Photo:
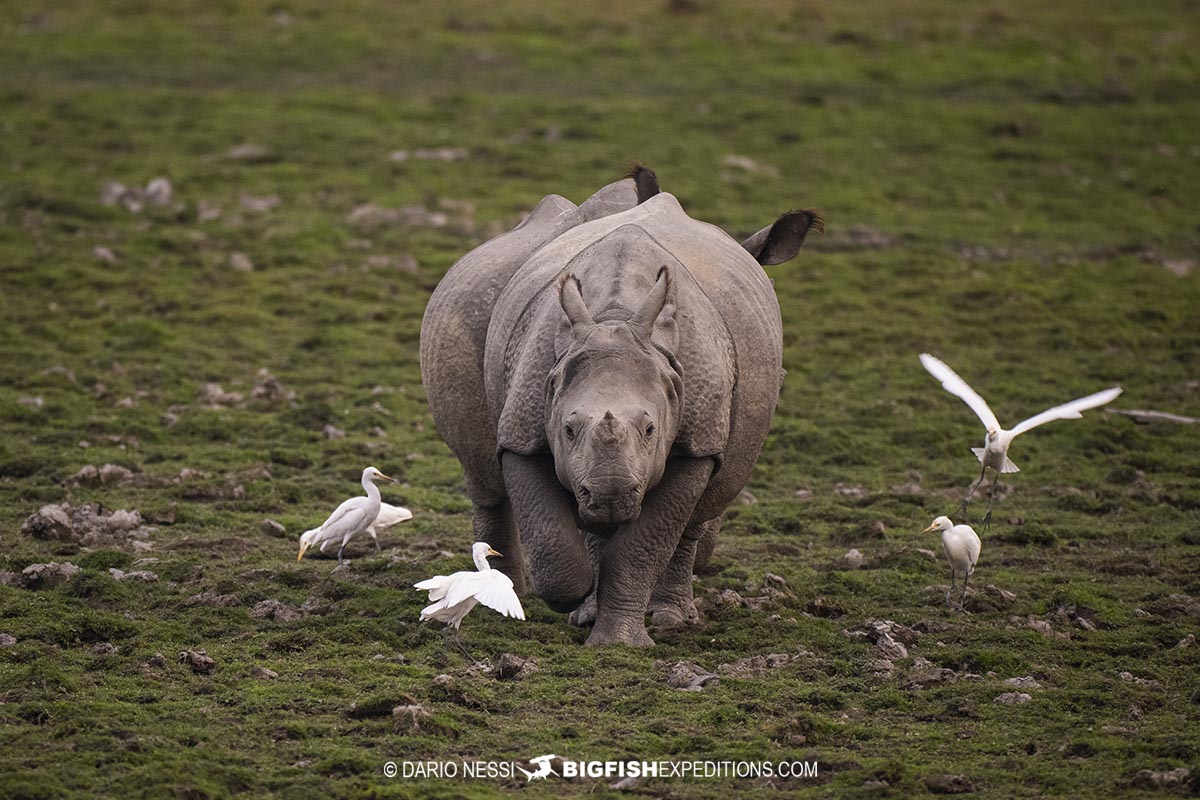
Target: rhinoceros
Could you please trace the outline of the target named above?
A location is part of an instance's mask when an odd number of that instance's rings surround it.
[[[762,267],[792,259],[810,229],[824,229],[816,211],[790,211],[740,244],[718,227],[689,218],[674,195],[660,191],[654,173],[642,166],[577,206],[557,194],[546,196],[516,228],[470,251],[452,266],[429,299],[422,324],[420,354],[423,381],[436,427],[464,468],[467,493],[472,503],[474,536],[505,555],[503,568],[521,594],[531,587],[552,609],[567,613],[576,624],[594,623],[586,644],[653,645],[644,618],[665,627],[697,622],[690,581],[697,559],[708,559],[726,505],[740,493],[760,452],[779,396],[783,373],[781,316],[772,283]]]

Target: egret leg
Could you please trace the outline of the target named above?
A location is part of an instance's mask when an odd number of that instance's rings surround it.
[[[964,607],[966,591],[967,591],[967,585],[969,577],[969,573],[964,576],[964,581],[962,587],[962,592],[960,596],[959,609],[960,613],[961,612],[965,611]]]
[[[345,547],[345,543],[344,541],[339,550],[337,555],[338,559],[338,567],[343,566],[343,552]]]
[[[981,473],[978,479],[970,487],[966,496],[958,510],[958,514],[963,517],[964,523],[967,522],[966,513],[971,499],[974,493],[985,479],[987,469],[986,464],[981,467]]]
[[[467,659],[473,663],[479,663],[467,650],[461,639],[461,635],[457,629],[447,625],[443,630],[443,637],[447,647],[452,643],[460,650]]]
[[[995,490],[999,477],[999,473],[996,473],[991,484],[989,492],[989,501],[988,510],[982,522],[985,531],[990,529],[990,524],[995,496]]]
[[[945,601],[948,606],[951,605],[951,597],[956,584],[955,582],[956,574],[952,569],[952,578],[950,587],[947,592],[945,597]]]
[[[372,538],[374,543],[375,553],[377,555],[381,554],[381,549],[378,540],[377,536],[373,535]]]

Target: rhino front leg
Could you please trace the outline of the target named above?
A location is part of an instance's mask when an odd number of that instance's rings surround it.
[[[669,461],[664,477],[646,498],[638,518],[621,526],[606,546],[601,561],[597,592],[597,615],[594,627],[586,643],[592,645],[621,643],[642,646],[654,645],[645,627],[645,618],[652,592],[674,556],[698,500],[706,487],[714,466],[712,458],[682,458]]]
[[[699,616],[694,603],[692,579],[699,548],[707,542],[713,542],[722,521],[719,517],[688,526],[666,570],[657,583],[652,595],[648,609],[651,615],[651,624],[657,628],[670,629],[699,622]]]
[[[569,615],[569,623],[578,627],[585,627],[594,623],[597,612],[597,602],[595,584],[593,590],[578,608]],[[599,564],[606,541],[601,537],[594,534],[583,532],[587,548],[590,556],[594,574],[599,574]]]
[[[697,544],[693,568],[693,573],[704,570],[708,564],[715,549],[717,537],[723,519],[721,515],[714,519],[702,524],[704,526]]]
[[[506,498],[493,506],[484,506],[477,503],[473,503],[472,518],[475,541],[485,541],[504,556],[495,562],[495,567],[512,579],[515,591],[519,595],[525,595],[529,589],[523,549],[515,526],[511,504]]]
[[[525,456],[506,451],[502,457],[502,467],[505,483],[521,542],[528,560],[533,590],[555,611],[566,613],[576,609],[593,588],[593,572],[587,549],[576,525],[573,499],[558,482],[552,459],[548,456]]]

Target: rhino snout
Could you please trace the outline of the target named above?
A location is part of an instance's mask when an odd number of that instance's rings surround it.
[[[599,524],[620,524],[637,518],[640,513],[642,498],[642,489],[635,481],[625,481],[618,484],[608,484],[602,485],[585,481],[579,484],[576,494],[580,517],[587,522]]]

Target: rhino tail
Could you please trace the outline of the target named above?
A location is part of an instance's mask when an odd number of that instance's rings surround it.
[[[641,163],[635,163],[627,172],[626,177],[634,180],[637,192],[637,203],[640,204],[660,193],[661,189],[655,172]]]

